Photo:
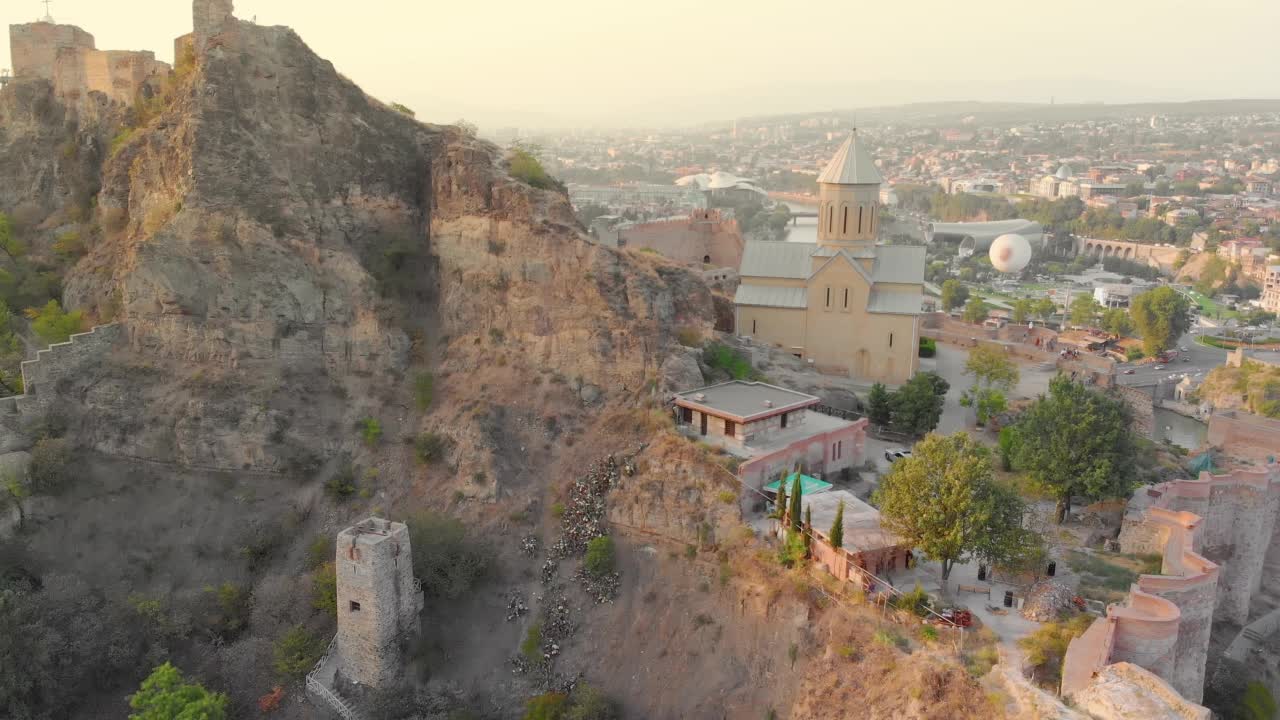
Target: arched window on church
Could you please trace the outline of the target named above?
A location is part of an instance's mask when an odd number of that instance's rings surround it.
[[[861,234],[863,231],[863,207],[860,203],[858,213],[858,232]]]
[[[848,206],[843,204],[842,209],[842,234],[847,234],[848,230]]]
[[[829,233],[833,231],[834,221],[834,204],[828,205],[828,231]]]

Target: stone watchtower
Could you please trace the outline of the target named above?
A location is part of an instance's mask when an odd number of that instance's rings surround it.
[[[336,567],[337,589],[337,649],[344,678],[372,687],[385,687],[396,682],[402,666],[399,640],[416,629],[424,601],[422,592],[413,575],[411,550],[408,529],[405,524],[377,518],[369,518],[341,532],[337,537]]]
[[[195,40],[197,51],[203,50],[208,40],[222,31],[234,18],[233,0],[194,0],[193,7],[193,24]]]

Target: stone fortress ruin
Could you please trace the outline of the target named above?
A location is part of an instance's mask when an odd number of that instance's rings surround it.
[[[111,102],[132,105],[138,97],[148,98],[167,80],[171,66],[157,59],[152,51],[97,50],[93,35],[76,26],[54,23],[50,17],[40,21],[10,26],[10,36],[13,76],[17,79],[42,79],[53,85],[54,95],[70,107],[82,107],[99,94]]]
[[[423,590],[413,574],[409,534],[406,524],[377,518],[368,518],[338,534],[336,562],[338,615],[337,650],[341,663],[341,671],[345,679],[379,689],[394,684],[401,672],[400,640],[417,629],[419,616],[424,604]]]
[[[337,633],[327,652],[306,679],[306,690],[346,720],[357,720],[362,716],[342,694],[343,683],[377,689],[394,687],[401,678],[403,668],[401,642],[418,629],[424,598],[420,582],[414,577],[409,532],[405,524],[371,516],[340,532],[337,537],[335,561],[337,618]]]
[[[1273,541],[1280,512],[1280,466],[1273,462],[1259,470],[1238,470],[1218,476],[1204,471],[1197,480],[1178,480],[1138,489],[1128,504],[1119,538],[1121,552],[1161,555],[1163,571],[1158,575],[1141,575],[1123,604],[1115,604],[1068,648],[1063,668],[1062,695],[1072,698],[1089,689],[1110,665],[1129,662],[1161,679],[1185,699],[1199,703],[1203,697],[1210,635],[1215,619],[1244,626],[1249,620],[1251,600],[1260,587],[1268,547]]]

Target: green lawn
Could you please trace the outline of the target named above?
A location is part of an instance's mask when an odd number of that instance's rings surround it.
[[[1239,313],[1235,311],[1227,309],[1212,299],[1194,290],[1189,290],[1185,293],[1200,307],[1203,316],[1210,319],[1217,319],[1220,317],[1223,319],[1238,317]]]

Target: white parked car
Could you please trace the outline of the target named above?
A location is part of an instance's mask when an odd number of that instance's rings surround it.
[[[911,457],[912,453],[910,449],[897,449],[895,450],[886,450],[884,454],[886,461],[892,463],[899,459]]]

